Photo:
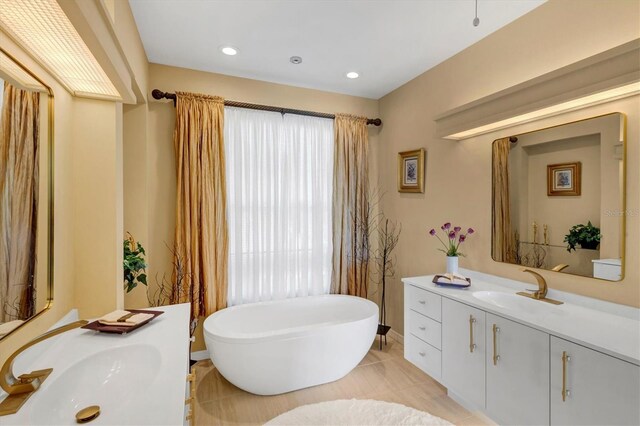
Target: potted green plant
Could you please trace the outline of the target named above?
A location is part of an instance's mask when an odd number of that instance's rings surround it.
[[[128,238],[124,240],[124,254],[123,258],[124,278],[124,288],[127,293],[134,289],[139,284],[147,285],[146,267],[146,263],[144,259],[145,254],[145,250],[139,242],[136,242],[131,234],[127,232]]]
[[[589,220],[587,225],[581,224],[575,225],[570,229],[569,234],[565,235],[564,242],[567,242],[567,251],[570,252],[576,249],[576,245],[580,245],[581,248],[595,250],[599,245],[601,238],[600,228],[593,226]]]

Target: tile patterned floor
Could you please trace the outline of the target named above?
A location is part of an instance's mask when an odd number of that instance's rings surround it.
[[[377,340],[359,365],[345,377],[334,382],[276,396],[259,396],[248,393],[236,387],[223,378],[209,360],[197,362],[194,367],[196,375],[195,425],[244,425],[261,424],[285,412],[302,405],[337,399],[372,399],[398,403],[439,416],[457,425],[487,425],[482,418],[470,412],[448,397],[445,388],[403,358],[403,346],[390,339],[387,346],[379,352]]]

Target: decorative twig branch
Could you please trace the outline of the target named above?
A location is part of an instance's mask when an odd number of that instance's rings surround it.
[[[157,273],[155,277],[156,285],[156,289],[153,291],[148,288],[147,297],[150,306],[153,307],[180,303],[186,300],[193,305],[193,295],[192,291],[193,285],[191,273],[187,272],[186,263],[177,246],[171,247],[166,242],[165,245],[172,255],[172,271],[168,278],[165,272],[160,279]],[[193,317],[190,326],[190,333],[192,337],[199,319]],[[190,311],[193,313],[193,306]]]
[[[366,199],[360,216],[352,212],[351,219],[354,232],[354,237],[352,243],[352,251],[353,255],[350,261],[354,264],[353,277],[354,293],[367,298],[370,275],[369,266],[371,258],[371,238],[377,227],[379,220],[380,213],[376,213],[381,197],[379,189],[374,189],[366,194]]]
[[[382,289],[380,308],[380,318],[382,326],[386,325],[386,278],[390,278],[395,276],[396,257],[392,254],[398,243],[402,228],[401,224],[391,221],[385,217],[383,213],[380,213],[378,229],[378,245],[374,257],[376,266]]]

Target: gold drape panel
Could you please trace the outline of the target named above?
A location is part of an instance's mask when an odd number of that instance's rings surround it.
[[[39,93],[19,89],[5,82],[2,109],[2,126],[0,132],[0,195],[2,202],[0,210],[0,300],[0,323],[15,319],[26,319],[34,314],[34,279],[36,256],[36,236],[38,193]]]
[[[227,271],[228,239],[226,217],[225,165],[223,132],[224,126],[224,104],[222,98],[181,92],[177,92],[176,121],[174,139],[177,173],[177,183],[175,249],[183,264],[184,288],[173,292],[179,297],[174,302],[192,301],[192,318],[204,316],[226,307],[227,295]],[[179,271],[174,270],[174,279]]]
[[[331,293],[346,294],[366,297],[369,275],[367,254],[365,249],[368,242],[360,224],[365,216],[368,203],[368,134],[366,118],[336,113],[335,122],[335,143],[332,218],[333,218],[333,252]]]
[[[494,261],[507,262],[513,262],[514,246],[513,233],[511,224],[509,174],[509,157],[510,143],[509,138],[505,138],[494,141],[493,146],[492,164],[493,172],[493,214],[492,253]]]

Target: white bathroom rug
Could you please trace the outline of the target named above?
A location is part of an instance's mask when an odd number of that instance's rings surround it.
[[[399,404],[373,400],[336,400],[301,406],[280,415],[265,424],[272,426],[329,426],[348,425],[352,426],[387,425],[414,425],[447,426],[451,423],[425,412],[421,411]]]

